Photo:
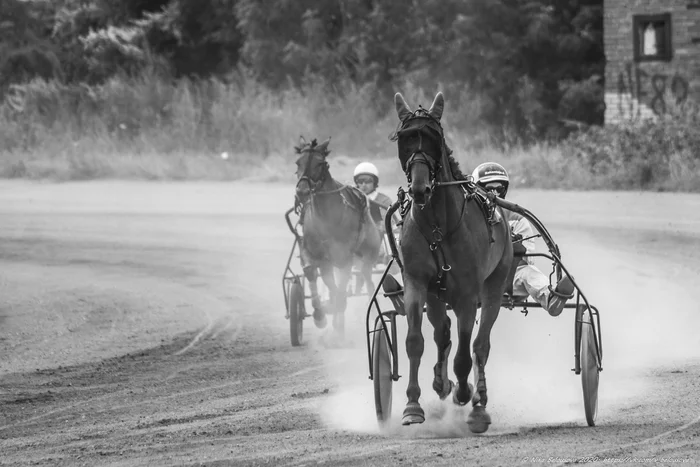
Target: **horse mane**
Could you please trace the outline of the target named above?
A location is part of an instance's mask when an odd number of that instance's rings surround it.
[[[466,180],[467,178],[461,170],[460,166],[456,159],[451,155],[452,151],[446,145],[447,153],[447,157],[451,173],[457,180]]]

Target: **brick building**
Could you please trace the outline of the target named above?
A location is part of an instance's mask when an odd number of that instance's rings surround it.
[[[606,58],[605,121],[611,123],[642,118],[649,118],[670,112],[689,100],[700,102],[700,0],[604,0],[604,42]]]

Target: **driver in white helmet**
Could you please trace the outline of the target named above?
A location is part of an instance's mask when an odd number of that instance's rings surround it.
[[[370,212],[373,219],[381,228],[384,232],[384,216],[393,201],[386,195],[377,190],[379,183],[379,175],[377,167],[373,164],[369,162],[362,162],[354,169],[353,177],[356,187],[361,191],[372,201],[370,204]]]
[[[377,167],[373,164],[369,162],[361,162],[354,170],[353,177],[356,187],[366,195],[370,201],[370,214],[382,235],[387,235],[384,220],[385,216],[389,208],[393,203],[389,196],[382,193],[377,190],[379,183],[379,173]],[[379,262],[386,263],[389,253],[387,245],[383,241]],[[396,226],[399,220],[395,213],[393,219]]]
[[[513,295],[528,295],[538,302],[552,316],[560,316],[567,299],[551,293],[549,279],[535,265],[531,257],[522,257],[517,267],[514,278]],[[499,197],[505,199],[509,184],[509,176],[504,167],[494,162],[488,162],[479,165],[472,173],[475,183],[487,191],[493,192]],[[513,239],[514,253],[518,255],[535,253],[535,242],[533,236],[534,230],[529,221],[518,213],[505,209],[503,213],[510,226]],[[556,292],[564,296],[571,296],[574,291],[574,284],[568,276],[564,275],[555,288]]]

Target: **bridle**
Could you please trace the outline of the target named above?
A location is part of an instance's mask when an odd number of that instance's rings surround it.
[[[447,156],[447,149],[440,122],[427,111],[421,107],[415,111],[405,118],[391,139],[397,141],[401,132],[406,130],[410,122],[417,118],[427,119],[425,126],[439,134],[441,142],[441,152],[439,160],[427,154],[423,148],[423,135],[422,127],[411,131],[417,131],[419,139],[418,147],[403,164],[402,168],[410,186],[412,182],[411,175],[412,167],[416,164],[425,164],[429,170],[429,188],[433,191],[437,188],[452,185],[459,185],[464,192],[464,196],[458,219],[454,226],[450,229],[440,225],[431,209],[426,210],[421,217],[412,217],[418,229],[427,242],[437,268],[436,284],[438,297],[443,301],[446,292],[447,277],[451,268],[442,243],[456,233],[462,224],[462,220],[467,208],[467,203],[474,195],[473,187],[474,183],[471,176],[464,180],[437,181],[438,174],[442,169],[443,161]],[[403,198],[406,194],[400,190],[399,199]],[[420,206],[422,212],[424,206]]]
[[[399,127],[391,138],[392,141],[397,141],[400,134],[406,130],[409,123],[417,118],[427,120],[426,126],[432,127],[439,134],[441,142],[441,156],[439,160],[427,154],[423,148],[423,134],[422,127],[416,130],[419,140],[418,148],[402,163],[404,172],[409,185],[412,183],[411,171],[415,164],[422,164],[426,165],[429,171],[429,187],[432,191],[435,187],[440,185],[436,179],[438,174],[442,169],[442,157],[446,151],[445,141],[442,132],[442,128],[439,121],[423,108],[419,107],[418,109],[406,117],[399,125]]]
[[[295,202],[295,211],[300,214],[306,205],[315,206],[316,195],[326,195],[339,193],[343,190],[343,186],[333,190],[327,190],[321,191],[320,189],[329,177],[329,166],[328,162],[324,160],[321,167],[321,173],[319,178],[315,180],[308,173],[311,166],[312,158],[322,156],[320,152],[316,151],[312,148],[307,148],[297,152],[301,153],[310,152],[308,159],[307,157],[306,165],[303,172],[296,185]],[[306,183],[309,188],[309,192],[308,199],[302,200],[298,193],[298,188],[302,182]]]
[[[315,195],[320,187],[322,186],[329,174],[329,165],[327,161],[323,161],[320,177],[315,181],[309,173],[308,173],[311,167],[311,162],[314,157],[321,157],[320,153],[310,148],[300,151],[301,153],[305,152],[309,153],[302,175],[298,180],[296,186],[297,190],[302,182],[307,184],[309,188],[311,196]]]
[[[404,167],[404,172],[406,176],[408,183],[412,184],[412,179],[411,175],[412,169],[415,164],[422,164],[426,165],[429,171],[429,189],[434,190],[436,182],[437,174],[441,170],[442,166],[440,162],[426,153],[423,149],[423,137],[422,132],[418,131],[419,142],[419,146],[411,155],[407,160]]]

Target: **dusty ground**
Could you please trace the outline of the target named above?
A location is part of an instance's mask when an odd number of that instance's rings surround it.
[[[291,187],[242,184],[81,183],[60,185],[2,181],[0,195],[0,465],[511,465],[519,463],[559,464],[590,457],[606,463],[640,461],[665,465],[700,462],[700,308],[695,290],[700,276],[700,196],[663,194],[516,192],[511,197],[541,217],[562,249],[564,260],[591,301],[602,311],[605,352],[597,427],[586,427],[579,378],[572,373],[573,322],[570,312],[554,319],[535,309],[528,316],[504,310],[495,328],[489,369],[490,409],[494,422],[487,435],[472,436],[465,427],[466,412],[438,399],[429,387],[435,352],[426,323],[426,354],[421,370],[426,424],[405,428],[394,422],[385,434],[377,431],[364,344],[364,299],[353,299],[348,317],[349,344],[342,348],[327,345],[329,334],[305,323],[306,346],[291,348],[280,281],[292,240],[281,216],[292,200]],[[405,376],[394,387],[394,416],[403,411]]]

